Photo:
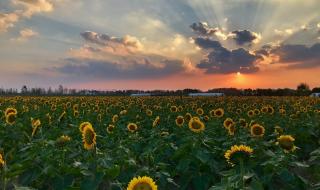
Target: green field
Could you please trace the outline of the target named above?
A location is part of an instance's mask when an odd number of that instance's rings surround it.
[[[0,178],[1,189],[115,189],[146,190],[153,189],[167,190],[182,189],[188,190],[249,189],[255,190],[270,189],[320,189],[320,99],[305,97],[214,97],[193,98],[187,97],[42,97],[1,97],[0,102],[0,151],[1,155],[0,164],[1,169]],[[147,178],[131,180],[139,176],[147,176]]]

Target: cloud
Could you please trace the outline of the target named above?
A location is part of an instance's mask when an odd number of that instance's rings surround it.
[[[179,73],[185,73],[188,69],[188,65],[182,60],[147,52],[138,47],[143,46],[137,38],[131,36],[117,37],[111,37],[105,34],[99,34],[95,32],[88,31],[80,34],[90,44],[86,44],[77,50],[71,50],[69,53],[70,57],[63,60],[63,65],[48,69],[50,70],[76,78],[81,77],[79,78],[94,79],[134,79],[159,78]],[[178,38],[175,42],[178,44],[182,43]],[[130,50],[134,47],[134,51]]]
[[[197,22],[199,23],[194,23],[190,25],[190,28],[196,33],[202,36],[215,36],[220,39],[222,40],[226,40],[228,37],[228,33],[227,35],[224,31],[217,27],[214,28],[209,26],[206,22]]]
[[[309,47],[305,45],[295,44],[289,44],[285,45],[283,44],[278,47],[275,48],[270,51],[271,54],[274,54],[279,56],[279,63],[287,63],[292,65],[289,67],[300,68],[308,68],[313,67],[320,66],[320,43],[317,43]]]
[[[12,12],[8,13],[1,13],[0,11],[0,32],[7,32],[8,29],[14,27],[14,24],[18,22],[20,19],[25,17],[27,18],[31,18],[34,14],[44,12],[49,12],[53,10],[54,6],[52,2],[48,0],[12,0],[13,4],[16,8],[17,9]],[[57,2],[59,1],[54,1]]]
[[[211,35],[218,31],[218,28],[213,28],[209,27],[207,23],[205,22],[197,22],[199,23],[194,23],[190,25],[190,28],[195,32],[201,35]]]
[[[38,33],[37,32],[32,30],[33,29],[26,28],[22,30],[18,33],[20,34],[19,37],[18,37],[12,40],[23,42],[21,41],[24,41],[28,40],[28,39],[38,35]]]
[[[221,48],[221,45],[219,41],[216,41],[209,38],[198,37],[194,39],[194,43],[199,47],[205,49],[210,49]]]
[[[241,46],[244,45],[248,44],[251,45],[253,43],[258,43],[261,39],[261,35],[254,32],[252,32],[248,30],[238,30],[231,32],[229,35],[230,38],[234,39],[237,44]]]
[[[211,50],[211,52],[207,55],[206,55],[205,59],[201,60],[197,67],[201,69],[204,69],[206,73],[218,73],[225,74],[238,72],[247,73],[254,73],[260,69],[255,65],[257,61],[261,60],[262,58],[261,56],[253,54],[243,48],[239,48],[234,50],[229,50],[223,47],[218,41],[214,41],[209,39],[204,39],[200,40],[200,37],[198,40],[203,48]]]
[[[24,7],[24,10],[22,14],[23,16],[28,17],[30,18],[33,14],[38,13],[45,12],[49,12],[53,10],[53,5],[50,1],[46,0],[13,0],[13,3],[17,5],[20,5]]]
[[[95,32],[89,31],[87,31],[80,34],[85,40],[91,43],[94,43],[103,46],[111,46],[116,44],[118,45],[122,45],[128,47],[133,47],[139,49],[143,48],[142,47],[142,45],[140,41],[135,37],[128,35],[124,36],[123,38],[113,37],[110,36],[106,34],[99,34]]]
[[[119,63],[106,60],[79,59],[75,58],[65,59],[66,64],[60,67],[55,67],[54,70],[72,77],[78,77],[81,79],[142,79],[159,78],[167,76],[181,72],[184,70],[183,66],[183,62],[180,60],[174,60],[164,59],[158,62],[159,64],[156,65],[147,58],[138,63],[136,60],[126,60],[126,64],[119,64]]]
[[[11,13],[7,13],[9,14],[1,13],[0,14],[0,32],[5,32],[10,28],[14,26],[14,22],[15,24],[19,19],[19,15],[15,12]]]

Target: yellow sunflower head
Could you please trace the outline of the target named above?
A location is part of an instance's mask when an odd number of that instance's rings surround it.
[[[73,114],[75,118],[78,118],[79,116],[79,112],[80,111],[74,110]]]
[[[139,175],[138,177],[134,177],[129,183],[127,189],[128,190],[156,190],[158,189],[156,183],[154,182],[152,178],[145,176],[141,177]]]
[[[60,136],[59,138],[57,138],[56,142],[57,146],[63,147],[61,146],[63,146],[70,141],[71,141],[71,138],[70,137],[66,135],[64,135]]]
[[[79,126],[80,133],[81,132],[83,132],[84,127],[87,126],[91,126],[92,128],[92,126],[90,122],[82,122]]]
[[[236,123],[232,120],[234,119],[229,118],[226,118],[223,123],[223,126],[227,129],[232,125],[234,125]]]
[[[17,110],[15,108],[9,107],[5,110],[5,116],[6,118],[8,114],[13,113],[16,115],[17,114]]]
[[[203,119],[205,122],[209,121],[209,116],[207,115],[206,114],[203,118]]]
[[[5,164],[4,158],[3,157],[1,153],[0,154],[0,168],[2,168]]]
[[[246,128],[248,127],[248,124],[245,119],[241,118],[240,117],[239,122],[240,126]]]
[[[230,165],[234,166],[236,161],[239,161],[241,159],[243,160],[248,158],[252,155],[253,151],[254,150],[250,147],[245,145],[233,145],[230,149],[225,152],[224,156],[226,160]]]
[[[272,106],[268,106],[268,112],[269,114],[273,114],[274,112],[274,108]]]
[[[249,110],[247,113],[247,114],[249,117],[253,117],[254,115],[254,111],[253,110]]]
[[[188,126],[190,130],[196,133],[198,133],[204,130],[205,130],[205,124],[202,122],[201,121],[198,117],[194,117],[189,121]]]
[[[214,116],[219,118],[223,117],[224,113],[224,110],[221,108],[217,108],[219,109],[214,110]]]
[[[148,116],[152,116],[152,110],[148,109],[147,108],[146,113]]]
[[[115,125],[111,124],[109,124],[107,128],[108,129],[106,129],[108,134],[112,134],[114,129],[115,129]]]
[[[175,121],[176,125],[180,127],[183,126],[184,122],[184,117],[182,116],[177,116],[176,120]]]
[[[136,132],[134,131],[138,130],[138,128],[137,124],[133,123],[129,123],[127,126],[127,129],[131,132]]]
[[[155,127],[159,125],[160,123],[160,118],[158,115],[153,122],[153,125],[151,126]]]
[[[260,110],[258,109],[254,109],[253,112],[254,110],[254,115],[259,115],[260,114]]]
[[[204,114],[204,110],[202,108],[198,108],[196,111],[197,114],[201,116],[202,115]]]
[[[116,123],[118,121],[119,117],[116,113],[114,116],[113,114],[112,121],[114,123]]]
[[[179,109],[175,106],[171,106],[170,109],[171,112],[177,112],[178,110]]]
[[[228,134],[232,136],[234,135],[236,129],[235,125],[230,125],[228,128]]]
[[[296,150],[296,146],[294,144],[295,139],[290,135],[281,135],[277,140],[277,144],[282,148],[283,148],[286,153],[295,151]]]
[[[265,132],[265,128],[262,126],[258,124],[253,124],[250,129],[250,132],[252,136],[257,137],[263,137]]]
[[[10,125],[13,125],[15,122],[16,118],[16,114],[12,112],[13,113],[9,113],[7,116],[6,114],[6,123]]]
[[[93,149],[96,144],[96,134],[92,126],[93,125],[85,125],[82,132],[82,139],[84,144],[84,148],[87,150],[89,150]]]
[[[283,133],[283,129],[279,126],[275,126],[274,131],[275,134],[280,135]]]
[[[186,113],[184,118],[186,118],[184,119],[188,122],[191,120],[192,116],[190,113]]]

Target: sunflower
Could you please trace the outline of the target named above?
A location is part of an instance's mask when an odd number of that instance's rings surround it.
[[[180,127],[183,126],[184,122],[184,117],[182,116],[177,116],[176,120],[175,121],[176,125]]]
[[[6,118],[8,114],[13,113],[16,115],[17,114],[17,110],[15,108],[9,107],[5,110],[5,116]]]
[[[67,142],[71,141],[71,138],[70,137],[66,135],[64,135],[60,136],[58,139],[57,137],[56,144],[56,145],[61,147],[65,145]]]
[[[247,113],[248,116],[250,117],[254,116],[254,111],[253,110],[249,110]]]
[[[186,113],[184,117],[187,122],[189,122],[191,120],[192,116],[190,113]]]
[[[234,161],[238,160],[239,159],[243,159],[247,158],[251,156],[253,152],[253,149],[251,147],[244,145],[233,145],[230,149],[225,152],[224,156],[226,160],[230,165],[234,166]]]
[[[127,110],[123,109],[125,110],[120,111],[120,115],[124,115],[127,114]]]
[[[92,128],[92,126],[90,122],[82,122],[79,126],[80,133],[81,132],[83,132],[84,127],[87,126],[91,126]]]
[[[1,153],[0,154],[0,168],[2,168],[5,164],[5,162]]]
[[[296,147],[294,144],[295,139],[290,135],[280,135],[282,136],[278,137],[277,142],[276,144],[280,146],[282,148],[283,148],[286,153],[292,152],[295,151]]]
[[[79,105],[78,104],[74,104],[73,107],[73,111],[78,111],[79,107]]]
[[[109,124],[106,130],[107,130],[107,133],[112,134],[115,127],[113,124]]]
[[[256,137],[260,137],[264,136],[265,130],[266,129],[262,126],[258,124],[253,124],[250,129],[250,132],[252,136]]]
[[[153,122],[153,125],[151,126],[155,127],[160,124],[160,118],[158,115]]]
[[[283,129],[279,126],[275,126],[274,131],[275,134],[280,135],[283,133]]]
[[[181,106],[182,105],[178,106],[178,111],[181,112],[183,111],[183,107]]]
[[[286,110],[284,108],[280,108],[279,111],[280,114],[285,115],[286,114]]]
[[[204,130],[205,130],[205,126],[203,122],[201,122],[201,121],[198,117],[194,117],[189,121],[188,125],[190,130],[194,132],[198,133]]]
[[[152,116],[152,112],[149,108],[148,110],[147,108],[146,113],[148,116]]]
[[[240,126],[246,128],[248,127],[248,124],[245,119],[241,118],[240,117],[239,122]]]
[[[165,131],[164,131],[159,134],[161,135],[159,136],[164,137],[169,135],[169,132]]]
[[[73,114],[75,118],[78,118],[79,116],[79,112],[80,111],[74,110]]]
[[[16,118],[16,114],[12,112],[13,113],[9,113],[7,116],[6,114],[6,123],[10,125],[13,125],[15,122]]]
[[[138,128],[138,126],[134,123],[130,123],[127,125],[127,129],[131,132],[135,132]]]
[[[218,118],[219,118],[223,117],[224,113],[224,110],[221,108],[217,108],[219,109],[215,109],[214,112],[214,116]]]
[[[269,114],[273,114],[274,112],[274,108],[272,106],[268,106],[268,112]]]
[[[260,114],[260,110],[258,109],[254,109],[253,112],[254,110],[254,115],[259,115]]]
[[[114,116],[113,114],[112,121],[114,123],[116,123],[118,121],[119,117],[116,113]]]
[[[214,112],[215,112],[214,108],[213,110],[210,110],[209,113],[210,117],[215,117]]]
[[[96,134],[92,126],[93,125],[85,125],[82,132],[82,139],[84,144],[84,148],[87,150],[89,150],[93,149],[96,144]]]
[[[177,112],[178,110],[179,109],[175,106],[171,106],[170,109],[171,112]]]
[[[139,175],[138,177],[134,177],[129,183],[127,189],[128,190],[156,190],[158,189],[156,183],[154,182],[152,178],[145,176],[141,177]]]
[[[263,113],[267,113],[268,111],[268,107],[267,106],[263,106],[261,109],[262,114]]]
[[[202,108],[198,108],[196,111],[196,113],[200,116],[204,114],[204,110]]]
[[[41,125],[41,121],[39,119],[35,119],[31,118],[32,133],[32,137],[33,137],[40,126]]]
[[[234,119],[229,118],[226,118],[223,123],[223,126],[227,129],[232,125],[234,125],[236,123],[232,120]]]
[[[209,121],[209,116],[207,115],[206,114],[203,118],[205,122]]]
[[[228,134],[232,136],[234,135],[235,131],[236,130],[235,125],[230,125],[228,128]]]
[[[59,117],[58,120],[60,122],[65,118],[66,112],[67,111],[63,111]]]

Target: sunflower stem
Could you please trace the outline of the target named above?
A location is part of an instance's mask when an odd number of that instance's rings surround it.
[[[240,160],[240,170],[241,182],[241,186],[243,190],[245,186],[244,175],[244,162],[242,158]]]

